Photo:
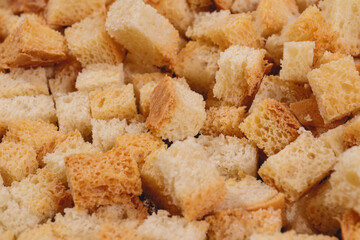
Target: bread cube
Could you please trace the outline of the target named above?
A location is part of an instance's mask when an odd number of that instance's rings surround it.
[[[296,140],[288,145],[281,151],[275,155],[269,157],[261,167],[258,172],[264,182],[284,193],[287,200],[291,202],[294,202],[311,189],[315,185],[328,175],[336,162],[336,159],[332,150],[326,147],[324,143],[319,139],[314,138],[310,132],[303,132]]]
[[[280,36],[281,35],[274,34],[267,38],[265,46],[265,48],[267,51],[271,59],[278,65],[280,65],[280,62],[283,57],[283,50],[285,41],[284,37]]]
[[[204,95],[208,93],[210,84],[215,80],[215,74],[218,69],[218,61],[220,57],[220,50],[215,46],[202,41],[189,41],[184,48],[180,51],[175,62],[173,66],[174,71],[178,76],[186,78],[186,79],[190,86],[193,90]]]
[[[224,10],[230,10],[231,7],[234,1],[232,0],[214,0],[214,4],[216,5],[217,9]]]
[[[123,64],[113,65],[103,63],[101,64],[95,64],[87,65],[79,74],[76,81],[76,88],[81,91],[87,91],[89,92],[99,88],[103,89],[109,87],[116,87],[124,85],[124,81]]]
[[[341,225],[342,239],[347,240],[355,240],[359,238],[360,236],[360,223],[359,225],[360,218],[359,214],[354,211],[350,210],[344,214],[342,219],[341,221]]]
[[[34,228],[28,229],[21,233],[17,239],[20,240],[31,240],[40,239],[55,240],[59,240],[59,239],[53,229],[52,223],[50,222],[51,223],[47,223],[35,226]]]
[[[285,213],[287,224],[286,229],[291,230],[289,229],[296,231],[296,233],[305,234],[315,234],[315,230],[312,227],[310,223],[306,214],[306,210],[305,206],[307,195],[305,195],[305,196],[301,198],[294,203],[287,204],[287,207]]]
[[[303,12],[305,9],[312,5],[314,5],[318,3],[320,1],[318,0],[296,0],[296,2],[297,6],[298,4],[299,12]]]
[[[336,237],[328,236],[320,234],[298,234],[294,231],[292,230],[282,233],[275,233],[259,234],[255,234],[250,237],[250,240],[334,240],[338,239]]]
[[[11,142],[2,142],[0,145],[0,173],[2,177],[4,186],[9,186],[14,181],[21,181],[22,179],[35,172],[38,167],[39,163],[36,159],[36,152],[31,146],[19,144]]]
[[[343,134],[343,141],[346,148],[349,148],[353,146],[359,146],[360,144],[360,122],[358,118],[354,120],[345,127]]]
[[[352,57],[348,56],[336,61],[321,65],[320,68],[312,70],[308,75],[309,82],[318,104],[320,113],[323,118],[325,123],[328,123],[346,116],[360,109],[360,97],[359,93],[360,89],[360,76],[355,67],[354,61]]]
[[[65,133],[71,132],[72,131],[79,130],[85,139],[91,135],[91,126],[90,103],[89,98],[87,92],[72,92],[74,93],[69,93],[56,98],[56,113],[58,118],[59,126],[59,130]]]
[[[173,80],[166,78],[160,83],[156,87],[151,96],[150,103],[150,110],[148,118],[146,120],[146,125],[155,136],[170,140],[171,141],[184,139],[189,136],[195,136],[201,128],[206,118],[205,107],[205,103],[203,100],[202,96],[192,91],[185,86]]]
[[[22,12],[29,13],[34,12],[34,13],[43,11],[47,4],[45,0],[34,0],[30,1],[22,0],[14,0],[16,1],[12,1],[11,8],[14,13],[24,13]]]
[[[15,238],[15,236],[13,232],[9,231],[1,231],[0,234],[0,238],[4,240],[14,240]]]
[[[132,79],[135,74],[158,73],[161,73],[161,70],[157,67],[151,64],[142,62],[140,58],[130,52],[128,52],[125,59],[124,60],[124,73],[125,83],[132,83]]]
[[[125,221],[125,222],[121,224],[121,223],[106,222],[100,226],[96,234],[92,239],[93,240],[120,239],[142,240],[136,232],[136,228],[138,224],[137,222],[129,221]]]
[[[126,203],[133,196],[138,196],[142,194],[140,175],[136,161],[130,157],[128,152],[113,149],[105,153],[90,153],[74,154],[67,157],[65,161],[66,170],[66,174],[68,181],[75,205],[79,209],[87,208],[90,209],[103,205],[109,205],[117,203]]]
[[[9,74],[0,73],[0,97],[3,98],[10,98],[24,95],[31,96],[39,94],[41,94],[41,89],[40,91],[39,87],[34,84],[23,79],[16,79],[12,78]],[[45,80],[46,82],[46,77]],[[48,95],[48,90],[47,93]]]
[[[113,64],[115,65],[121,63],[124,57],[125,51],[123,47],[118,44],[110,37],[105,28],[105,17],[101,14],[97,14],[87,17],[79,22],[74,24],[70,27],[65,29],[65,37],[67,41],[68,46],[72,53],[76,58],[82,65],[83,67],[90,64],[103,63]]]
[[[231,8],[230,8],[232,13],[234,13],[251,12],[256,10],[260,2],[260,0],[233,0],[233,2]]]
[[[186,36],[194,40],[202,40],[218,45],[220,49],[224,50],[232,45],[248,46],[254,48],[260,48],[263,44],[262,38],[256,30],[254,23],[252,22],[252,18],[250,14],[232,14],[227,10],[221,10],[223,11],[209,13],[207,12],[200,13],[196,15],[193,25],[189,27],[186,33]]]
[[[93,118],[107,120],[114,118],[125,119],[123,118],[130,119],[135,117],[137,113],[135,96],[134,95],[133,85],[131,84],[126,85],[114,88],[110,87],[103,90],[99,89],[91,92],[89,94],[91,113]]]
[[[177,31],[164,16],[160,15],[155,9],[145,3],[141,0],[116,0],[111,6],[107,15],[106,28],[111,37],[112,37],[138,58],[144,62],[158,66],[162,66],[171,62],[177,54],[178,48],[178,44],[180,40],[179,35]]]
[[[14,14],[13,13],[8,7],[1,7],[0,5],[0,20],[2,23],[2,25],[0,27],[0,39],[3,40],[15,29],[20,18],[20,17]],[[6,1],[2,1],[0,4],[1,6],[1,4]]]
[[[345,128],[345,124],[343,125],[341,125],[333,129],[331,129],[326,132],[321,134],[319,137],[325,144],[328,148],[332,149],[336,157],[337,156],[338,156],[346,150],[346,147],[344,141],[344,136],[343,136],[346,126]]]
[[[187,0],[188,4],[189,4],[191,9],[194,10],[200,11],[209,10],[209,9],[213,4],[214,3],[210,0]]]
[[[344,57],[346,57],[346,54],[345,54],[338,52],[333,53],[328,51],[325,51],[323,55],[317,60],[314,66],[314,68],[318,68],[323,64],[330,63],[328,62],[336,61]],[[355,62],[356,65],[356,60]],[[355,60],[357,59],[353,59]]]
[[[16,27],[4,41],[1,45],[0,50],[0,65],[4,68],[23,67],[36,66],[60,62],[66,58],[67,49],[64,37],[58,32],[30,17],[22,17]]]
[[[304,83],[308,82],[307,75],[311,70],[312,64],[313,66],[314,54],[315,42],[306,41],[304,42],[286,42],[284,45],[283,59],[281,62],[282,68],[280,72],[280,79],[289,81],[300,82]]]
[[[75,23],[80,21],[90,15],[97,12],[105,11],[105,0],[92,0],[78,1],[56,0],[49,0],[47,6],[45,15],[47,23],[52,25],[69,26]]]
[[[162,81],[166,76],[166,74],[158,72],[153,72],[151,73],[137,74],[133,74],[131,78],[131,82],[133,85],[135,94],[137,101],[138,102],[139,102],[140,96],[140,91],[142,87],[149,83],[158,83]]]
[[[230,46],[225,52],[221,53],[220,59],[218,63],[219,65],[219,69],[216,73],[216,82],[213,91],[215,97],[221,100],[223,100],[238,107],[243,105],[249,97],[251,97],[258,88],[265,71],[265,61],[264,59],[266,51],[264,50],[258,50],[246,47],[236,46]]]
[[[255,143],[268,156],[275,154],[281,150],[287,145],[299,136],[298,129],[302,126],[285,105],[273,99],[266,99],[259,104],[259,106],[240,124],[240,128],[247,138]]]

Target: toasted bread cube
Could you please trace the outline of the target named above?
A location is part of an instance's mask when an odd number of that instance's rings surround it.
[[[4,240],[15,240],[15,236],[13,232],[9,231],[0,231],[0,238]]]
[[[110,37],[106,31],[105,26],[105,17],[101,14],[97,14],[88,17],[82,20],[78,23],[73,24],[70,28],[65,28],[65,37],[67,41],[68,46],[72,53],[80,63],[84,66],[89,64],[104,63],[113,64],[115,65],[121,63],[123,60],[125,51],[123,47],[119,45]]]
[[[332,149],[336,157],[337,156],[338,156],[346,150],[346,147],[344,141],[344,137],[343,135],[346,128],[346,126],[345,125],[341,125],[333,129],[331,129],[326,132],[321,134],[319,137],[325,144],[328,148]]]
[[[120,239],[124,239],[141,240],[140,236],[136,233],[136,228],[139,224],[139,223],[131,221],[125,221],[122,225],[121,223],[107,222],[103,223],[99,228],[96,234],[93,238],[90,239],[95,240],[103,240]]]
[[[218,9],[223,10],[230,10],[231,7],[234,1],[232,0],[214,0],[214,3]]]
[[[205,10],[209,10],[209,9],[213,4],[214,3],[210,0],[187,0],[188,3],[191,9],[194,10],[200,11]]]
[[[106,153],[90,153],[76,154],[68,156],[65,161],[66,169],[66,174],[75,205],[79,209],[86,208],[90,209],[102,205],[109,205],[117,203],[126,203],[133,196],[138,196],[142,194],[140,175],[136,161],[130,157],[128,152],[127,152],[114,149]]]
[[[247,138],[256,143],[257,146],[265,152],[265,154],[269,156],[277,153],[287,145],[298,137],[298,129],[302,126],[285,105],[273,99],[266,99],[259,104],[259,106],[240,124],[240,128]]]
[[[360,236],[360,218],[359,214],[354,211],[350,210],[344,214],[342,219],[341,221],[341,225],[342,239],[347,240],[355,240],[359,238]]]
[[[280,62],[283,57],[283,51],[285,40],[282,36],[274,34],[267,38],[265,46],[265,48],[269,54],[269,55],[274,62],[278,65],[280,65]]]
[[[259,234],[255,234],[250,237],[250,240],[337,240],[338,238],[330,236],[319,234],[297,234],[296,232],[292,230],[293,231],[289,231],[282,233],[275,233]]]
[[[328,62],[336,61],[344,57],[346,57],[346,54],[345,54],[338,52],[333,53],[328,51],[325,51],[323,55],[317,60],[314,66],[314,68],[318,68],[323,64],[330,63]],[[355,63],[356,65],[356,62]]]
[[[306,210],[305,206],[307,195],[298,200],[294,203],[287,204],[287,207],[285,212],[285,216],[287,223],[286,228],[289,230],[293,230],[301,234],[315,234],[315,232],[310,223],[306,214]]]
[[[346,148],[349,148],[353,146],[359,146],[360,144],[360,123],[359,119],[355,119],[355,120],[348,124],[345,128],[343,134],[343,141]]]
[[[4,41],[1,45],[0,64],[3,68],[7,68],[31,66],[36,66],[60,62],[66,58],[67,50],[65,39],[60,33],[41,23],[30,17],[23,17],[17,25],[17,26]]]
[[[102,63],[104,64],[95,64],[87,65],[79,74],[76,81],[76,88],[81,91],[87,91],[89,92],[99,88],[103,89],[109,87],[116,87],[124,85],[124,81],[123,66],[122,64],[117,65],[113,65]]]
[[[156,12],[156,10],[150,6],[146,4],[141,0],[116,0],[111,6],[108,12],[106,23],[106,28],[109,33],[116,41],[122,45],[139,59],[140,59],[144,62],[158,66],[162,66],[167,64],[173,60],[178,50],[179,34],[176,30],[165,17]]]
[[[231,7],[230,9],[232,13],[234,13],[251,12],[256,10],[260,2],[260,0],[233,0],[232,3]]]
[[[40,224],[34,227],[35,228],[28,229],[23,232],[19,235],[17,239],[20,240],[31,240],[40,239],[55,240],[59,240],[61,239],[57,237],[55,232],[53,229],[53,225],[50,221],[50,223]]]
[[[266,51],[264,50],[258,50],[246,47],[236,46],[230,46],[225,52],[221,53],[220,59],[218,63],[219,65],[219,69],[216,73],[216,82],[213,91],[215,97],[230,103],[238,107],[244,104],[249,96],[250,98],[258,88],[265,71],[265,61],[264,59]]]
[[[30,146],[11,142],[2,142],[0,145],[0,173],[4,182],[2,183],[6,186],[10,186],[13,181],[21,181],[22,179],[35,172],[38,167],[39,163],[36,159],[36,153],[34,149]]]
[[[336,163],[336,159],[332,150],[326,147],[322,140],[314,138],[310,132],[304,132],[293,142],[288,145],[281,151],[275,155],[269,157],[261,167],[258,172],[265,183],[275,187],[280,191],[284,193],[287,200],[293,202],[297,200],[330,173],[330,171]]]
[[[166,74],[158,72],[151,72],[153,73],[148,73],[140,74],[140,73],[132,75],[131,79],[131,83],[133,84],[135,94],[137,101],[138,102],[139,102],[140,96],[140,89],[148,83],[158,83],[162,81],[166,76]]]
[[[9,8],[0,6],[0,20],[2,23],[0,27],[0,39],[3,40],[16,28],[19,18],[19,16],[13,14],[13,13]],[[2,1],[0,4],[2,3],[6,1]]]
[[[73,92],[59,97],[55,99],[56,103],[56,113],[58,118],[59,126],[59,130],[65,133],[71,132],[72,131],[79,130],[85,139],[91,134],[91,126],[90,103],[89,98],[87,92]]]
[[[161,69],[151,64],[145,63],[140,60],[142,59],[135,55],[130,52],[128,52],[125,59],[124,60],[124,73],[125,83],[132,83],[132,79],[134,75],[138,74],[155,73],[161,73]]]
[[[80,21],[93,13],[98,12],[105,11],[105,0],[91,0],[79,1],[57,0],[49,0],[46,10],[46,15],[45,13],[47,23],[52,25],[69,26],[75,23]]]
[[[260,1],[255,13],[257,26],[260,28],[261,34],[264,37],[268,37],[273,34],[279,33],[288,22],[294,19],[298,16],[298,8],[296,4],[295,0],[263,0]]]
[[[317,3],[321,0],[296,0],[296,4],[298,5],[299,11],[300,12],[302,12],[307,8],[312,5],[318,4]]]
[[[320,113],[323,118],[325,123],[328,123],[346,116],[360,109],[360,76],[355,67],[353,57],[349,56],[336,61],[321,65],[320,68],[312,70],[308,75],[309,82],[318,104]]]
[[[304,82],[304,83],[308,82],[307,75],[311,70],[312,64],[313,66],[314,54],[315,42],[305,41],[307,42],[286,42],[284,45],[283,59],[281,62],[282,68],[280,72],[280,79],[285,80],[297,82]]]
[[[108,120],[114,118],[125,119],[123,118],[130,119],[135,117],[137,113],[135,96],[134,95],[133,85],[131,84],[126,85],[114,88],[110,87],[103,90],[99,89],[93,91],[89,93],[90,104],[92,117],[98,119]]]
[[[192,91],[185,86],[173,80],[167,78],[157,85],[152,94],[150,101],[150,110],[149,115],[146,121],[146,125],[155,136],[170,140],[171,141],[184,139],[189,136],[195,136],[201,128],[206,118],[205,105],[202,96]]]
[[[196,15],[193,25],[189,27],[186,33],[186,37],[196,40],[203,40],[218,45],[220,49],[224,50],[232,45],[248,46],[254,48],[260,48],[263,44],[261,37],[257,31],[252,21],[252,18],[250,14],[232,14],[227,10],[223,10],[219,12],[205,13],[200,13]]]
[[[241,209],[233,209],[216,211],[214,214],[207,217],[205,219],[210,225],[208,233],[210,239],[218,240],[223,239],[247,239],[247,236],[250,236],[255,233],[265,233],[280,232],[282,225],[281,214],[281,210],[263,209],[249,212],[240,208]]]
[[[34,13],[43,11],[46,6],[47,3],[46,0],[33,0],[29,1],[23,0],[16,0],[12,2],[11,8],[14,13],[24,13],[22,12],[29,13],[34,12]]]

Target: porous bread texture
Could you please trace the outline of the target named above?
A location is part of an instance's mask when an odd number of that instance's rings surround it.
[[[246,112],[246,107],[223,106],[219,107],[211,107],[206,110],[206,119],[200,131],[201,134],[206,135],[210,135],[215,137],[221,135],[237,137],[241,138],[243,135],[238,125],[245,119],[246,115],[245,110]]]
[[[359,214],[354,211],[348,210],[343,216],[341,221],[341,225],[342,239],[347,240],[354,240],[359,239],[360,235],[360,218]]]
[[[75,130],[74,132],[70,132],[65,136],[61,139],[52,152],[46,154],[43,159],[44,164],[46,169],[50,169],[63,184],[67,184],[67,180],[65,170],[65,158],[71,154],[82,153],[90,153],[97,152],[96,148],[91,144],[84,141],[79,131]]]
[[[338,238],[330,236],[319,234],[311,235],[313,234],[298,234],[294,231],[286,231],[288,232],[281,233],[261,234],[255,234],[250,237],[249,240],[337,240]]]
[[[53,229],[53,227],[51,223],[46,223],[44,224],[40,224],[28,229],[23,232],[18,236],[17,240],[34,240],[38,239],[55,240],[62,240],[62,239],[58,237]]]
[[[92,238],[92,240],[106,240],[121,239],[142,240],[138,234],[136,232],[136,228],[139,224],[137,222],[131,221],[124,221],[124,223],[120,224],[116,223],[108,222],[103,223],[99,228],[96,234],[97,235]]]
[[[292,20],[294,20],[299,15],[297,6],[295,0],[263,0],[259,1],[259,5],[256,9],[255,18],[256,24],[260,31],[262,36],[266,38],[273,34],[279,33],[283,28],[287,24]]]
[[[126,203],[132,196],[139,196],[142,192],[140,175],[136,161],[130,157],[129,152],[116,150],[116,148],[105,153],[89,153],[73,154],[65,158],[66,174],[74,202],[78,209],[89,208],[89,209],[103,205],[109,205],[117,203]]]
[[[24,13],[22,12],[29,13],[34,12],[34,13],[43,11],[46,6],[47,3],[46,0],[33,0],[29,1],[23,0],[14,0],[16,1],[12,1],[11,8],[14,13]]]
[[[75,23],[80,21],[90,15],[96,12],[100,12],[105,11],[105,0],[91,0],[79,1],[57,0],[49,0],[46,7],[45,15],[47,23],[51,25],[69,26]]]
[[[202,96],[192,91],[182,84],[173,80],[166,78],[159,83],[152,93],[150,101],[150,110],[148,118],[146,120],[146,125],[155,136],[170,140],[171,141],[184,139],[189,136],[195,136],[200,130],[206,118],[205,103]]]
[[[2,142],[0,145],[0,174],[3,180],[3,184],[6,186],[10,186],[13,181],[21,181],[22,179],[35,172],[39,164],[36,158],[36,153],[34,149],[30,146],[11,142]]]
[[[286,230],[293,230],[297,233],[302,234],[314,234],[315,232],[310,223],[306,214],[305,207],[305,206],[307,195],[306,195],[291,204],[287,204],[285,212],[286,222]]]
[[[4,240],[15,240],[15,236],[13,232],[9,231],[0,231],[0,238]]]
[[[0,6],[0,20],[2,23],[0,27],[0,39],[3,40],[5,39],[16,26],[18,22],[19,18],[19,16],[13,14],[13,12],[9,9],[5,7],[3,8]]]
[[[231,179],[226,180],[226,191],[225,200],[216,207],[216,210],[222,210],[240,208],[246,209],[250,211],[255,210],[262,209],[266,209],[271,207],[275,209],[283,209],[285,206],[285,202],[284,195],[278,192],[276,189],[269,186],[254,177],[248,175],[239,180]]]
[[[113,87],[109,87],[103,90],[99,89],[93,91],[89,93],[90,105],[92,118],[99,119],[108,120],[114,118],[125,119],[123,118],[129,119],[133,118],[137,115],[136,101],[132,84],[128,84],[123,86]]]
[[[337,161],[332,150],[326,147],[322,140],[313,137],[310,132],[303,132],[296,140],[288,145],[278,153],[269,157],[261,167],[258,172],[264,182],[284,193],[286,198],[290,202],[294,202],[307,192],[329,174]]]
[[[162,81],[167,75],[163,73],[159,72],[153,72],[151,73],[142,73],[144,74],[139,73],[133,74],[131,77],[131,83],[133,84],[135,96],[136,96],[137,102],[139,102],[140,96],[140,91],[142,87],[149,83],[158,83]]]
[[[329,235],[335,235],[340,228],[340,224],[336,218],[340,219],[346,209],[341,206],[334,198],[334,191],[330,184],[328,180],[323,183],[312,191],[310,193],[306,200],[305,207],[306,215],[308,220],[312,227],[321,233]]]
[[[219,69],[216,73],[216,82],[213,89],[214,96],[219,99],[227,102],[238,107],[243,105],[247,100],[250,97],[256,92],[263,76],[265,69],[266,62],[264,59],[266,51],[262,49],[255,49],[244,46],[232,46],[220,54],[220,58],[218,62]]]
[[[82,134],[84,138],[88,138],[91,134],[91,126],[90,103],[88,93],[86,92],[77,91],[60,96],[55,98],[56,106],[56,113],[58,120],[59,126],[59,130],[65,133],[71,132],[77,130]]]
[[[336,40],[334,44],[336,50],[346,54],[356,56],[360,55],[360,43],[359,36],[360,32],[359,28],[360,24],[360,3],[355,0],[348,0],[344,1],[338,0],[326,0],[320,2],[319,6],[326,22],[331,25],[331,27],[339,33],[339,36]]]
[[[189,41],[183,49],[179,53],[172,67],[177,75],[186,79],[190,86],[193,90],[202,94],[205,95],[208,93],[210,85],[215,79],[215,74],[218,69],[218,61],[220,57],[220,51],[217,46],[212,45],[202,41]]]
[[[180,40],[179,33],[169,21],[168,19],[161,15],[153,8],[145,3],[141,0],[116,0],[111,6],[107,14],[106,24],[106,28],[111,37],[121,44],[135,56],[142,61],[157,66],[163,66],[173,61],[178,51],[178,44]]]
[[[68,46],[71,52],[81,64],[83,67],[90,64],[103,63],[112,64],[116,65],[122,62],[125,54],[124,48],[118,44],[110,37],[105,28],[105,16],[102,14],[96,14],[87,17],[79,22],[74,24],[70,27],[65,29],[65,37],[67,41]]]
[[[232,13],[236,13],[249,12],[255,11],[257,9],[258,5],[260,2],[260,0],[233,0],[232,3],[231,7],[230,9]],[[223,0],[219,0],[221,1]]]
[[[189,221],[182,217],[178,216],[170,216],[168,212],[164,210],[158,210],[157,214],[153,214],[146,219],[136,230],[136,232],[142,239],[147,240],[153,239],[164,240],[170,239],[179,240],[184,239],[205,240],[207,231],[209,226],[207,222],[203,221]]]
[[[98,64],[91,64],[86,66],[78,75],[76,82],[76,88],[81,91],[87,91],[89,92],[99,88],[104,89],[108,87],[116,87],[124,85],[124,81],[123,64],[115,65],[108,64],[104,63],[100,63]]]
[[[346,145],[345,147],[344,141],[343,134],[346,128],[346,126],[345,125],[341,125],[333,129],[328,130],[327,132],[323,133],[319,136],[319,139],[323,141],[325,144],[325,146],[333,150],[335,156],[338,156],[346,150]]]
[[[3,42],[0,47],[0,66],[3,68],[24,67],[44,65],[60,62],[66,58],[67,50],[65,39],[60,33],[43,24],[31,17],[24,17],[19,20],[17,26]]]
[[[359,88],[360,80],[360,76],[355,67],[354,59],[350,56],[348,56],[336,61],[321,65],[320,68],[312,70],[308,75],[309,83],[316,98],[319,108],[320,113],[323,118],[325,123],[328,123],[346,116],[360,109],[360,101],[359,97],[360,87]]]
[[[291,103],[299,101],[303,99],[309,98],[311,94],[311,88],[308,86],[304,86],[294,83],[290,81],[285,81],[281,80],[279,76],[266,75],[262,80],[259,89],[256,94],[251,106],[248,112],[252,113],[260,103],[264,100],[269,98],[274,99],[278,101],[287,105],[290,105]]]
[[[267,233],[280,232],[282,225],[281,212],[280,210],[266,209],[262,209],[255,211],[247,211],[243,209],[239,208],[240,209],[233,209],[216,211],[211,215],[204,218],[210,225],[208,232],[209,240],[232,239],[248,239],[252,235],[256,233]]]
[[[307,74],[311,71],[314,59],[314,54],[315,42],[307,41],[303,42],[285,42],[284,45],[283,59],[281,63],[282,68],[280,72],[280,79],[288,81],[291,81],[303,83],[308,83]]]
[[[214,3],[210,0],[186,0],[192,10],[201,11],[208,10],[213,4]]]
[[[132,83],[132,77],[136,74],[157,73],[161,73],[161,69],[151,64],[145,63],[141,61],[138,57],[130,52],[127,52],[126,56],[124,60],[124,73],[125,83]]]
[[[360,119],[358,118],[356,118],[346,126],[343,133],[343,141],[346,148],[349,148],[353,146],[359,146],[360,144],[360,131],[359,133],[360,127]]]
[[[240,128],[246,137],[257,145],[268,156],[275,154],[297,138],[299,134],[298,131],[301,125],[288,108],[287,106],[273,99],[264,99],[258,106],[240,125]]]
[[[358,146],[354,146],[341,154],[338,158],[338,162],[335,167],[335,172],[331,175],[330,182],[331,186],[334,191],[334,197],[337,202],[342,206],[346,208],[355,210],[356,212],[360,213],[360,199],[356,196],[359,196],[360,174],[359,166],[360,158],[359,159],[360,147]]]
[[[207,136],[203,135],[195,140],[204,149],[207,154],[208,161],[216,165],[217,170],[219,171],[220,175],[224,176],[227,178],[236,178],[240,179],[244,174],[254,176],[256,176],[258,163],[257,149],[254,143],[251,142],[245,138],[240,138],[221,135],[217,137]]]
[[[206,12],[198,13],[195,17],[194,24],[190,26],[186,32],[186,36],[194,40],[202,40],[218,45],[221,50],[225,50],[232,45],[248,46],[254,48],[260,48],[263,44],[263,40],[260,35],[256,30],[254,23],[252,21],[252,15],[244,13],[240,14],[232,14],[227,10],[220,10],[222,11],[212,13]]]
[[[267,51],[271,59],[278,65],[280,65],[280,62],[283,56],[283,49],[285,41],[285,40],[282,36],[275,34],[274,34],[267,38],[265,45],[265,48]]]
[[[296,0],[296,5],[297,3],[300,12],[302,12],[307,8],[312,5],[316,5],[320,0]]]
[[[346,54],[345,54],[338,52],[333,53],[328,51],[325,51],[323,55],[319,58],[317,60],[315,64],[314,63],[314,68],[318,68],[323,64],[324,64],[341,59],[341,58],[346,57]]]

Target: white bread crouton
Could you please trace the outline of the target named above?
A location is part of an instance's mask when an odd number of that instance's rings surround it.
[[[313,64],[314,58],[314,54],[315,42],[306,41],[304,42],[286,42],[284,45],[283,59],[281,63],[282,68],[280,72],[280,79],[289,81],[300,82],[304,83],[308,82],[307,75],[311,70]]]
[[[352,211],[350,210],[344,214],[341,221],[341,225],[342,239],[345,240],[354,240],[359,239],[360,235],[360,218],[359,214],[354,211]]]
[[[230,9],[232,13],[238,13],[247,12],[251,12],[256,10],[260,2],[260,0],[233,0],[232,3],[232,5]]]
[[[18,81],[23,83],[24,85],[31,84],[34,89],[36,94],[42,94],[49,95],[49,90],[47,84],[47,79],[46,72],[45,68],[39,67],[37,68],[32,68],[28,69],[20,68],[12,68],[10,71],[9,75],[14,79]],[[28,94],[20,94],[23,95],[30,95]]]
[[[78,23],[73,24],[71,27],[65,29],[65,37],[67,41],[68,46],[71,52],[82,65],[83,67],[89,64],[102,63],[114,64],[114,65],[118,64],[122,62],[125,54],[124,48],[116,43],[109,35],[106,31],[105,26],[105,17],[101,13],[96,15],[92,15],[82,20]]]
[[[265,45],[265,49],[266,49],[271,59],[278,65],[280,65],[280,62],[283,56],[283,49],[285,40],[282,36],[275,34],[267,38]]]
[[[180,39],[179,34],[175,28],[170,23],[168,19],[156,12],[156,10],[150,6],[146,4],[141,0],[116,0],[111,6],[108,12],[106,22],[106,28],[108,32],[116,41],[124,46],[128,50],[138,58],[145,62],[158,66],[162,66],[171,62],[177,53],[178,49],[178,44]]]
[[[312,70],[308,75],[309,83],[316,98],[319,108],[320,113],[323,118],[325,123],[328,123],[346,116],[360,109],[360,100],[359,96],[360,86],[360,76],[355,67],[353,57],[349,56],[336,61],[321,65],[320,68]]]
[[[43,11],[46,6],[47,3],[46,0],[34,0],[30,1],[24,0],[14,0],[13,2],[12,0],[11,8],[14,13],[24,13],[22,12],[29,13],[33,12],[35,13]]]
[[[359,129],[360,131],[360,119],[357,117],[354,118],[345,128],[343,134],[343,141],[346,148],[349,148],[353,146],[359,146],[360,144],[360,134]]]
[[[319,137],[325,144],[328,148],[332,149],[336,157],[337,156],[338,156],[346,150],[346,147],[344,141],[343,134],[346,128],[344,125],[341,125],[333,129],[331,129],[326,132],[321,134]]]
[[[345,54],[338,52],[333,53],[328,51],[325,51],[323,55],[319,58],[318,59],[314,65],[314,68],[318,68],[323,64],[330,63],[328,62],[336,61],[344,57],[346,57],[346,54]],[[356,60],[355,58],[354,61]],[[355,63],[356,65],[356,62]]]
[[[268,156],[275,154],[278,152],[291,142],[295,140],[299,134],[298,131],[301,125],[287,106],[272,99],[264,99],[258,106],[240,125],[240,128],[246,137],[257,145]]]
[[[298,234],[297,235],[295,231],[288,231],[283,233],[265,234],[255,234],[250,237],[249,240],[337,240],[338,238],[330,236],[319,234],[315,235],[309,234]]]
[[[184,139],[189,136],[195,136],[200,130],[206,118],[205,103],[202,96],[192,91],[182,84],[173,80],[167,78],[157,85],[152,94],[150,101],[150,110],[149,115],[146,121],[146,125],[155,136],[170,140],[171,141]]]
[[[216,82],[213,89],[214,96],[219,99],[227,102],[238,107],[243,105],[249,97],[251,97],[258,88],[264,73],[266,63],[264,59],[266,51],[262,49],[260,50],[242,46],[231,46],[226,51],[221,53],[219,63],[219,69],[216,73]]]
[[[23,232],[18,236],[17,240],[34,240],[38,239],[55,240],[62,240],[58,237],[57,237],[55,232],[51,223],[44,223],[46,224],[41,224],[34,227],[35,228],[28,229]]]
[[[298,5],[299,11],[300,12],[302,12],[307,8],[312,5],[318,4],[317,3],[321,0],[296,0],[296,4]]]
[[[258,172],[264,182],[284,193],[287,200],[291,202],[294,202],[307,192],[315,185],[328,175],[330,171],[336,163],[336,159],[333,152],[319,139],[314,138],[310,132],[304,132],[293,142],[288,145],[278,153],[269,157],[261,167]]]
[[[300,234],[314,234],[315,232],[310,223],[308,219],[305,206],[307,195],[306,195],[301,198],[295,202],[291,204],[291,205],[287,203],[285,214],[286,220],[286,230],[293,230]]]
[[[19,16],[15,15],[10,9],[5,7],[3,8],[2,9],[0,5],[0,20],[2,23],[0,27],[0,39],[3,40],[16,28],[19,18]],[[0,4],[4,2],[3,0]]]
[[[131,78],[131,83],[133,84],[134,90],[135,95],[138,103],[139,103],[140,95],[140,91],[142,87],[149,83],[158,83],[162,81],[166,76],[166,74],[158,72],[154,72],[150,73],[146,73],[140,74],[141,73],[133,74]]]
[[[214,3],[210,0],[187,0],[188,3],[191,9],[194,10],[200,11],[209,10],[213,4]]]
[[[5,231],[4,233],[4,231],[0,231],[0,238],[3,240],[15,240],[15,236],[13,232],[9,231]]]

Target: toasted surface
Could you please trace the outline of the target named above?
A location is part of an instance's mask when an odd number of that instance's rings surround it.
[[[337,156],[344,152],[346,149],[344,142],[343,134],[346,126],[345,125],[341,125],[333,129],[331,129],[326,132],[321,134],[319,137],[325,144],[328,148],[332,149],[335,154],[335,156]]]
[[[318,234],[319,235],[303,234],[298,234],[297,235],[295,231],[288,231],[284,233],[260,234],[255,234],[249,238],[251,239],[249,240],[336,240],[337,238],[335,237]]]
[[[131,78],[131,83],[133,84],[135,95],[137,99],[137,102],[139,102],[140,95],[140,91],[142,87],[149,83],[158,83],[162,81],[166,76],[166,74],[158,72],[154,72],[150,73],[146,73],[140,74],[141,73],[133,74]]]
[[[360,144],[360,133],[359,131],[360,123],[359,119],[354,119],[354,121],[350,122],[345,128],[343,134],[343,141],[346,148],[349,148],[353,146],[359,146]]]
[[[14,13],[31,12],[38,12],[43,11],[46,6],[47,2],[44,0],[34,0],[30,1],[22,0],[14,0],[16,1],[12,1],[11,8]]]
[[[312,228],[312,226],[309,221],[306,210],[306,203],[307,195],[305,195],[294,203],[289,206],[288,204],[285,211],[286,223],[287,221],[286,228],[288,230],[292,230],[300,234],[314,234],[316,230]]]
[[[344,240],[354,240],[359,238],[360,236],[360,218],[359,214],[354,211],[350,211],[352,210],[348,211],[343,215],[341,222],[341,226],[342,236]]]

